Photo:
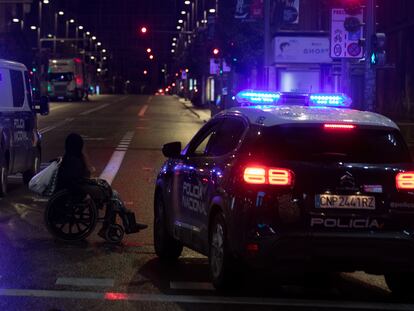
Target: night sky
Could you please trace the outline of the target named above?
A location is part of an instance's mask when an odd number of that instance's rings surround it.
[[[177,19],[177,0],[59,0],[58,4],[54,6],[65,11],[65,19],[74,18],[89,31],[96,35],[110,53],[112,70],[128,79],[134,79],[145,69],[158,68],[171,61],[171,45],[173,34],[165,34],[153,33],[143,37],[138,30],[143,25],[155,30],[174,30]],[[157,62],[149,62],[146,52],[147,47],[152,47]]]

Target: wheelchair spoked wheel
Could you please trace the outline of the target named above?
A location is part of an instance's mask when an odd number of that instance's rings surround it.
[[[106,241],[113,244],[117,244],[121,242],[124,236],[124,231],[123,227],[117,224],[113,224],[109,225],[105,232],[105,237]]]
[[[45,211],[45,222],[48,230],[55,238],[65,241],[79,241],[85,239],[92,233],[95,228],[97,221],[98,212],[95,204],[90,197],[75,196],[71,193],[69,191],[63,190],[54,195],[49,201]]]

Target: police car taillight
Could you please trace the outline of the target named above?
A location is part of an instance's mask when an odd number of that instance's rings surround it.
[[[284,186],[289,186],[293,185],[293,179],[294,175],[292,171],[287,169],[279,168],[252,167],[246,167],[244,170],[243,178],[246,183],[251,184],[273,185]]]
[[[356,128],[356,126],[351,124],[324,124],[324,129],[329,130],[351,130]]]
[[[396,186],[398,190],[414,190],[414,172],[404,172],[402,173],[398,173],[396,176]]]

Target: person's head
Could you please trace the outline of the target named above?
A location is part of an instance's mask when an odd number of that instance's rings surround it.
[[[83,139],[79,134],[75,133],[72,133],[67,136],[65,143],[65,153],[66,155],[79,156],[79,157],[83,155],[83,148],[84,144]]]

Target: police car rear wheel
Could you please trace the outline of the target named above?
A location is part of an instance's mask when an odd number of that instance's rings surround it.
[[[168,261],[172,261],[177,260],[180,256],[183,249],[183,245],[168,233],[167,224],[165,214],[165,207],[162,199],[158,194],[155,199],[154,214],[154,228],[153,232],[154,236],[154,245],[155,251],[158,257],[162,260]]]
[[[414,285],[413,281],[414,277],[414,273],[406,272],[396,272],[394,273],[389,273],[385,274],[386,283],[393,295],[400,297],[411,297],[414,292]]]
[[[238,264],[230,253],[228,248],[227,235],[227,231],[225,221],[223,215],[220,213],[215,216],[211,229],[209,243],[209,263],[210,277],[215,288],[220,291],[228,291],[235,288],[235,284],[240,284],[240,275],[237,268]]]
[[[7,164],[1,164],[0,169],[0,197],[4,197],[7,193],[8,177],[8,169]]]

